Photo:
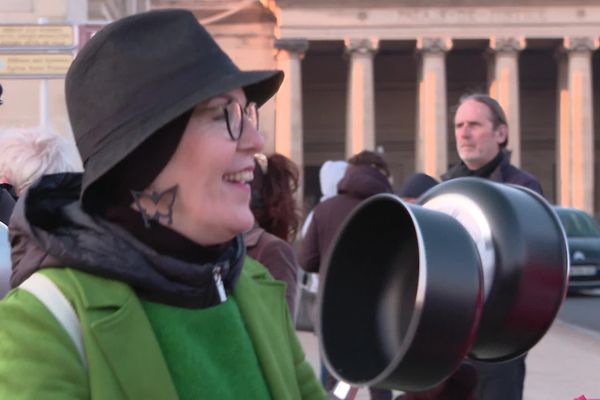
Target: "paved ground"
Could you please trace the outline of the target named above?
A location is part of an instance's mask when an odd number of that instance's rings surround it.
[[[550,330],[544,337],[530,352],[526,362],[527,370],[524,400],[572,400],[583,394],[588,400],[595,399],[600,399],[600,335],[594,332],[581,329],[560,321],[556,321]],[[299,336],[309,360],[318,372],[318,344],[315,336],[309,333],[299,332]],[[368,392],[363,389],[359,393],[357,399],[364,400],[369,400]]]

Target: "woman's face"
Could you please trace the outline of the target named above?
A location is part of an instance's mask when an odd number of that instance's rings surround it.
[[[219,244],[230,240],[237,234],[243,232],[252,226],[254,219],[249,207],[251,192],[249,184],[253,180],[254,163],[253,156],[262,149],[265,140],[244,115],[243,131],[238,141],[233,141],[229,134],[223,107],[233,101],[245,107],[247,103],[246,97],[242,89],[236,89],[202,103],[196,107],[185,129],[177,149],[165,167],[145,192],[163,193],[177,184],[177,191],[172,206],[172,222],[170,226],[165,218],[159,221],[196,242],[205,245]]]

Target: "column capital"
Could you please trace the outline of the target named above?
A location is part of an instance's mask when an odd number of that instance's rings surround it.
[[[589,52],[595,50],[599,47],[599,39],[587,36],[568,36],[563,38],[563,46],[565,51],[570,52]]]
[[[344,43],[347,54],[373,54],[378,50],[379,46],[379,39],[375,37],[371,38],[345,38]]]
[[[492,36],[490,39],[490,50],[495,53],[517,53],[525,48],[525,41],[524,37],[501,37]]]
[[[448,38],[436,37],[418,37],[417,40],[416,47],[419,52],[430,53],[444,53],[450,50],[453,46],[452,39]]]
[[[276,39],[274,42],[274,48],[279,51],[285,51],[289,53],[293,53],[302,56],[308,50],[309,46],[309,40],[302,38],[284,38],[282,39]]]

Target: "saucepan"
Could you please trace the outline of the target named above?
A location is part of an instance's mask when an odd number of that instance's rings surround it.
[[[531,191],[474,178],[462,178],[439,184],[419,199],[417,205],[406,203],[394,195],[377,195],[363,202],[346,220],[327,258],[318,299],[319,311],[317,326],[324,362],[334,377],[354,385],[417,391],[432,387],[447,378],[466,357],[493,362],[507,360],[527,352],[545,333],[554,319],[566,292],[568,257],[564,233],[555,213],[543,198]]]
[[[484,361],[504,361],[520,356],[536,344],[550,327],[566,294],[568,279],[569,257],[566,237],[558,216],[544,198],[532,190],[519,186],[502,184],[476,178],[460,178],[434,187],[417,201],[425,207],[452,215],[467,229],[478,247],[482,262],[485,300],[475,342],[469,354],[472,358]]]

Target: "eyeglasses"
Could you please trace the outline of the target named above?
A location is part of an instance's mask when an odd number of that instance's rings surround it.
[[[232,100],[224,106],[223,109],[227,127],[230,138],[234,141],[239,141],[244,130],[244,120],[248,121],[254,129],[258,130],[258,112],[256,103],[252,102],[248,103],[244,108],[239,102]]]

